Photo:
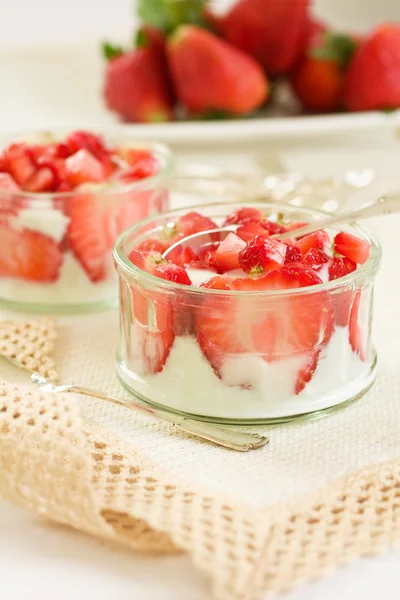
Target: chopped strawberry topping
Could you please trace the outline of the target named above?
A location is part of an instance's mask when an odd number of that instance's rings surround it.
[[[345,232],[340,232],[335,236],[334,243],[334,251],[359,264],[364,264],[368,259],[370,255],[370,245],[367,241]]]
[[[302,256],[302,254],[300,250],[295,246],[289,245],[286,252],[285,259],[285,264],[291,263],[294,262],[301,262]]]
[[[305,236],[298,240],[297,239],[296,245],[300,250],[304,257],[310,249],[319,249],[323,250],[329,243],[329,235],[324,231],[320,230]]]
[[[244,207],[235,211],[229,215],[224,221],[224,225],[235,224],[242,224],[246,223],[250,221],[260,221],[263,219],[263,215],[261,211],[255,208],[248,207]]]
[[[154,238],[149,238],[140,244],[137,249],[140,252],[157,252],[163,254],[168,248],[168,243],[162,241],[162,240]]]
[[[233,233],[229,233],[225,239],[220,244],[214,254],[214,258],[221,271],[228,271],[240,268],[239,257],[240,253],[246,246],[245,242],[239,237]]]
[[[85,149],[82,149],[77,152],[66,159],[65,163],[67,180],[70,185],[74,187],[78,186],[81,184],[91,182],[97,183],[104,180],[104,171],[101,163]]]
[[[329,266],[329,280],[333,280],[344,277],[357,269],[357,264],[352,260],[348,258],[344,257],[334,257],[331,262]]]
[[[329,261],[329,258],[325,252],[319,248],[311,248],[305,255],[302,262],[307,265],[316,270],[318,270],[325,264]]]
[[[52,169],[45,167],[40,167],[25,181],[24,186],[25,190],[33,193],[44,192],[48,192],[54,190],[56,187],[56,181]]]
[[[211,219],[193,211],[186,214],[180,217],[177,221],[175,225],[176,232],[185,236],[185,237],[199,232],[204,231],[211,230],[217,228],[217,225]]]
[[[184,268],[188,266],[199,266],[200,260],[199,256],[189,247],[185,247],[181,245],[175,248],[168,253],[168,259],[177,265]]]
[[[271,235],[280,234],[285,232],[286,230],[285,226],[282,225],[278,223],[268,220],[264,220],[262,223],[263,228]]]
[[[25,182],[32,176],[35,170],[35,166],[31,156],[25,144],[21,143],[11,144],[4,153],[4,160],[7,171],[9,172],[19,186],[23,187]]]
[[[238,227],[236,233],[240,238],[246,242],[250,241],[257,235],[261,235],[268,236],[268,231],[265,229],[260,221],[255,221],[247,221]]]
[[[185,285],[193,285],[185,269],[175,264],[171,263],[166,263],[164,264],[160,264],[156,266],[154,274],[158,277],[173,282]]]
[[[239,254],[239,265],[246,273],[255,274],[267,273],[284,265],[287,246],[283,243],[267,237],[258,235],[253,238]]]
[[[223,290],[229,290],[230,286],[233,281],[233,278],[226,275],[217,275],[201,283],[199,287],[208,289]]]

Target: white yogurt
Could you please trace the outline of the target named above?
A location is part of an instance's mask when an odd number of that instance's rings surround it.
[[[60,272],[58,281],[46,283],[29,282],[14,278],[0,277],[0,299],[11,301],[36,304],[44,304],[61,305],[65,304],[74,305],[93,302],[111,301],[118,296],[117,277],[112,262],[112,257],[108,259],[107,271],[108,275],[105,280],[95,283],[91,282],[80,264],[71,253],[67,252],[63,256],[64,260]]]
[[[228,419],[266,419],[295,415],[319,410],[339,404],[361,392],[373,379],[370,362],[364,362],[352,351],[348,339],[348,328],[338,327],[327,346],[321,354],[317,368],[312,379],[298,396],[294,392],[298,372],[304,364],[304,357],[298,356],[268,364],[258,356],[238,356],[227,359],[222,371],[222,380],[217,377],[193,336],[177,337],[161,373],[149,376],[140,376],[140,348],[130,347],[131,368],[137,372],[128,371],[124,363],[118,363],[119,374],[128,387],[145,398],[178,410],[199,415]],[[237,385],[251,382],[251,389],[243,389]],[[135,347],[135,333],[132,328],[132,343]]]

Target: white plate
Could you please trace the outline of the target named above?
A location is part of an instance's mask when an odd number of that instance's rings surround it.
[[[176,144],[215,145],[261,141],[287,141],[306,138],[320,138],[326,136],[348,135],[352,136],[367,133],[377,136],[400,127],[400,111],[388,114],[378,112],[321,116],[276,117],[219,121],[187,122],[150,125],[120,125],[114,116],[107,111],[102,102],[101,91],[104,66],[98,42],[84,46],[45,46],[0,51],[0,79],[2,83],[2,92],[0,96],[0,127],[8,130],[30,128],[80,126],[98,128],[113,126],[123,127],[124,133],[136,138],[159,140]]]

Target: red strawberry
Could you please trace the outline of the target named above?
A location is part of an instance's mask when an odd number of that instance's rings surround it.
[[[65,140],[65,144],[70,154],[74,154],[83,149],[87,150],[94,157],[101,161],[106,156],[110,154],[111,150],[107,148],[106,144],[102,136],[89,132],[80,130],[76,130],[68,135]]]
[[[325,252],[319,248],[312,248],[304,255],[302,262],[315,270],[319,269],[325,264],[329,261],[329,258]]]
[[[217,249],[214,256],[215,260],[222,271],[228,271],[240,268],[239,257],[240,252],[246,247],[246,243],[239,237],[233,233],[229,233],[225,239],[221,243]]]
[[[331,112],[339,110],[343,104],[343,99],[346,71],[351,60],[357,48],[357,42],[353,37],[329,32],[316,28],[309,40],[305,54],[295,68],[291,76],[291,84],[296,95],[305,109],[309,111],[320,112]]]
[[[94,157],[87,149],[82,149],[77,152],[66,159],[65,163],[67,182],[73,187],[75,187],[88,182],[102,182],[105,178],[105,174],[101,162]]]
[[[202,267],[212,269],[221,274],[224,270],[219,264],[216,258],[216,252],[219,248],[220,242],[212,242],[204,244],[200,247],[197,253]]]
[[[54,191],[57,186],[57,182],[54,175],[53,170],[46,167],[40,167],[25,181],[24,186],[24,190],[35,193],[42,192]]]
[[[284,265],[287,247],[284,243],[277,240],[270,239],[267,237],[258,235],[248,242],[244,249],[240,252],[238,261],[240,266],[246,273],[256,274],[267,273]]]
[[[296,246],[301,252],[304,257],[310,249],[316,248],[322,250],[330,243],[329,237],[327,233],[321,230],[315,232],[305,236],[300,239],[296,241]]]
[[[145,148],[138,148],[126,147],[122,146],[116,150],[117,155],[124,161],[133,167],[142,161],[146,161],[153,158],[153,155],[151,151]]]
[[[155,267],[155,276],[159,277],[166,280],[185,285],[192,285],[191,281],[185,269],[175,264],[167,262],[168,263],[161,263]]]
[[[239,226],[236,233],[240,238],[246,242],[251,241],[255,236],[260,235],[267,236],[268,232],[263,226],[262,222],[258,221],[247,221]]]
[[[192,211],[180,217],[177,221],[174,228],[174,233],[182,234],[185,237],[204,231],[211,230],[217,228],[216,223],[209,218],[202,215],[194,211]]]
[[[264,103],[268,95],[269,85],[260,65],[253,59],[234,46],[218,38],[206,30],[191,25],[181,25],[168,41],[168,58],[178,97],[191,114],[200,114],[215,111],[241,115],[253,111]]]
[[[371,249],[370,245],[367,241],[345,232],[339,232],[334,239],[334,251],[359,264],[364,264],[369,258]]]
[[[52,282],[58,279],[63,260],[63,256],[59,246],[52,238],[36,231],[25,229],[19,230],[15,230],[9,227],[6,222],[0,222],[0,234],[3,249],[0,255],[0,276],[21,278],[27,281],[38,282]]]
[[[35,170],[35,165],[26,145],[23,142],[10,145],[3,154],[4,160],[7,170],[12,176],[19,186],[23,187],[25,182],[32,176]]]
[[[250,207],[245,207],[237,210],[230,214],[225,220],[223,225],[236,224],[243,224],[249,221],[253,221],[255,222],[260,221],[264,218],[262,212],[258,209]]]
[[[302,392],[306,386],[312,378],[317,367],[320,353],[320,349],[316,349],[318,350],[313,350],[305,356],[305,364],[303,368],[299,371],[295,386],[295,391],[296,395]]]
[[[361,291],[358,291],[355,296],[353,304],[351,310],[349,324],[349,338],[350,344],[354,352],[364,361],[366,360],[366,354],[363,345],[362,337],[362,333],[358,322],[361,297]]]
[[[308,0],[238,0],[224,17],[219,20],[219,30],[226,39],[239,48],[258,59],[270,75],[277,75],[286,73],[292,68],[303,50],[307,33],[308,19]]]
[[[136,181],[150,177],[155,175],[159,170],[159,164],[157,160],[154,156],[142,159],[128,169],[123,171],[118,178],[123,182],[127,182]]]
[[[400,108],[400,25],[392,23],[379,25],[361,44],[353,59],[346,77],[344,96],[345,107],[351,111],[361,111]]]
[[[115,238],[116,232],[113,228],[111,217],[103,218],[104,213],[101,208],[99,198],[90,194],[80,194],[67,199],[65,203],[65,211],[70,220],[67,230],[67,242],[70,247],[86,272],[90,280],[94,282],[102,281],[106,277],[108,261],[110,254],[110,241]]]
[[[172,262],[180,267],[184,268],[188,266],[194,265],[198,266],[198,263],[200,263],[200,259],[198,255],[189,247],[184,247],[182,244],[168,253],[168,260]]]
[[[122,120],[136,122],[159,122],[172,120],[173,116],[172,96],[163,48],[149,40],[148,47],[141,47],[126,53],[114,57],[108,63],[105,76],[104,93],[105,101],[109,109],[117,113]]]
[[[291,245],[289,245],[286,252],[285,259],[285,264],[296,262],[301,262],[302,258],[302,254],[300,250],[296,247]]]
[[[161,240],[154,238],[149,238],[140,244],[137,249],[140,252],[156,252],[162,254],[168,249],[168,243],[164,242]]]
[[[67,145],[63,143],[52,143],[48,144],[35,144],[29,146],[29,153],[33,159],[33,160],[36,165],[49,162],[55,159],[64,159],[68,157],[71,153]]]
[[[229,356],[246,353],[258,353],[267,361],[276,360],[301,352],[316,350],[328,341],[333,331],[333,319],[326,294],[319,292],[293,297],[282,297],[276,300],[256,297],[238,298],[228,296],[207,298],[202,306],[195,313],[195,330],[201,348],[216,372],[220,374],[223,363]],[[298,288],[322,282],[312,269],[300,264],[283,267],[257,279],[243,278],[221,283],[221,287],[225,290],[225,283],[234,291],[266,291]]]
[[[233,278],[226,275],[217,275],[201,283],[199,287],[203,288],[221,290],[229,290],[232,282]]]
[[[261,222],[261,223],[263,227],[269,234],[270,235],[280,234],[285,232],[286,231],[286,227],[278,223],[269,220],[265,220]]]
[[[357,264],[352,260],[348,258],[342,257],[334,257],[331,262],[329,266],[329,281],[344,277],[357,269]]]

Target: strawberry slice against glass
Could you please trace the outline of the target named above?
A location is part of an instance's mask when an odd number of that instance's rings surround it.
[[[0,172],[0,216],[5,215],[9,216],[18,214],[19,209],[23,207],[23,200],[15,195],[20,189],[11,175],[7,173]]]
[[[340,326],[346,326],[349,322],[351,309],[354,301],[355,296],[353,290],[343,291],[331,296],[331,301],[334,311],[336,324]],[[334,257],[329,264],[328,272],[330,281],[342,278],[353,272],[357,269],[357,264],[350,259],[343,257]]]
[[[37,282],[54,282],[59,278],[63,257],[60,247],[52,238],[39,232],[27,229],[16,230],[10,227],[6,220],[0,220],[0,235],[4,249],[0,254],[0,275],[2,276],[18,278],[26,281]]]
[[[229,271],[241,268],[239,258],[241,253],[246,247],[245,242],[239,237],[233,233],[229,233],[225,239],[221,243],[215,251],[214,258],[221,271]]]
[[[371,249],[370,245],[367,241],[346,232],[339,232],[334,239],[334,251],[359,264],[364,264],[369,258]]]

